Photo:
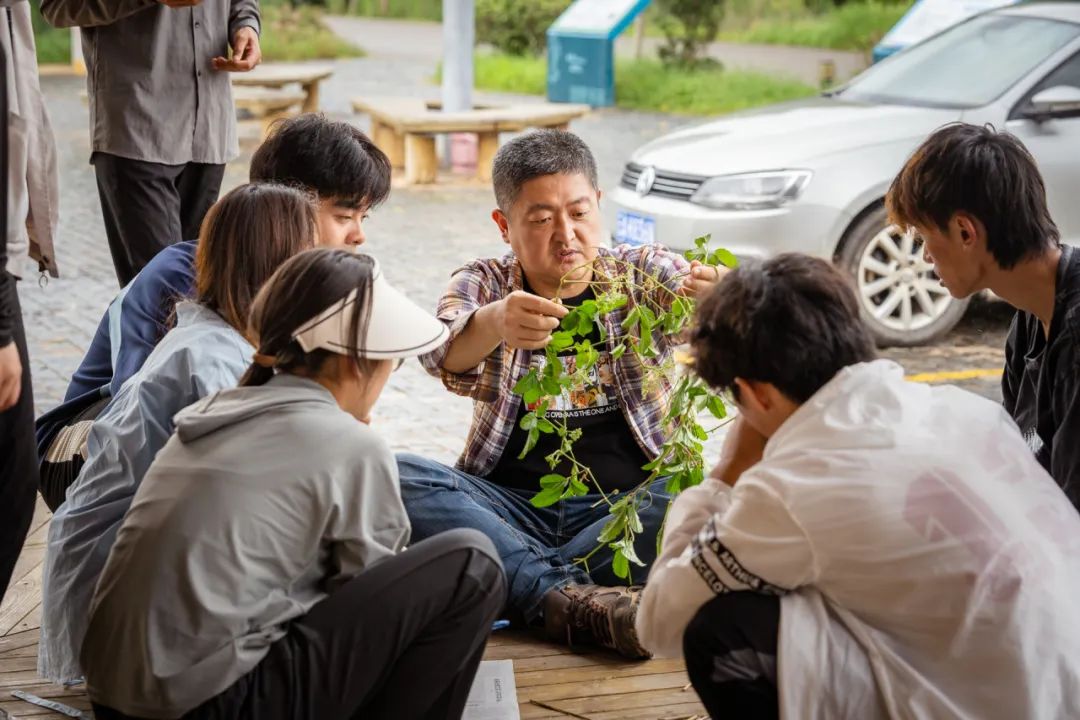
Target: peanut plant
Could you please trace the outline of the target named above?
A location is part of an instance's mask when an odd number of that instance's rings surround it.
[[[638,513],[655,479],[666,478],[666,491],[672,496],[704,481],[703,443],[716,428],[707,431],[698,421],[699,414],[707,410],[716,420],[724,420],[728,413],[723,399],[714,393],[692,372],[681,371],[674,355],[662,360],[653,340],[654,332],[680,338],[693,318],[695,300],[676,293],[653,276],[638,280],[634,269],[622,262],[613,277],[595,275],[590,283],[596,297],[580,304],[565,316],[545,350],[546,362],[541,370],[533,366],[512,390],[530,407],[537,406],[521,418],[520,427],[528,433],[520,460],[533,450],[542,434],[556,434],[559,447],[544,458],[552,471],[539,479],[540,490],[530,501],[537,507],[547,507],[567,498],[586,495],[594,490],[609,507],[609,517],[592,552],[576,560],[588,567],[588,559],[605,546],[613,551],[613,570],[618,577],[631,580],[631,565],[644,566],[635,550],[635,538],[644,529]],[[589,339],[595,325],[614,362],[631,352],[644,372],[643,392],[655,391],[661,379],[677,377],[663,421],[666,439],[658,456],[642,468],[650,474],[640,485],[616,498],[604,492],[591,469],[577,460],[573,449],[583,430],[569,428],[566,422],[548,414],[549,399],[581,383],[600,358],[600,351]],[[688,260],[715,266],[735,267],[737,261],[729,250],[708,250],[709,236],[695,239],[694,248],[684,254]],[[608,314],[627,306],[635,296],[643,298],[628,311],[615,337],[610,337],[604,321]],[[575,354],[574,371],[567,373],[558,355],[572,349]],[[567,473],[554,472],[564,461]]]

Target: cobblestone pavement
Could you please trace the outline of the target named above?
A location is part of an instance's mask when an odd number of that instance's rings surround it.
[[[61,223],[57,253],[62,277],[41,286],[31,275],[19,287],[30,346],[36,405],[40,414],[60,401],[69,378],[90,341],[98,321],[117,289],[108,250],[89,155],[86,108],[77,95],[85,83],[80,77],[43,77],[42,84],[57,135],[61,169]],[[494,202],[490,188],[460,179],[426,188],[396,188],[388,202],[373,214],[368,231],[370,252],[380,257],[391,279],[423,305],[433,307],[451,272],[467,259],[503,252],[489,215]],[[407,449],[450,462],[460,451],[469,422],[470,402],[451,395],[412,362],[394,375],[376,413],[380,428],[395,449]],[[360,94],[416,93],[436,97],[439,89],[428,81],[434,71],[429,57],[409,57],[407,46],[399,54],[342,61],[322,92],[324,111],[351,120],[366,129],[366,120],[350,115],[349,99]],[[656,114],[601,110],[572,125],[597,154],[602,188],[615,185],[628,152],[645,141],[690,121]],[[934,348],[893,353],[913,372],[954,368],[958,366],[1000,367],[1006,318],[999,308],[992,308],[972,315],[953,336]],[[241,157],[227,168],[223,191],[245,181],[248,160],[256,141],[257,128],[244,125]],[[980,378],[966,383],[972,389],[995,397],[997,383]]]

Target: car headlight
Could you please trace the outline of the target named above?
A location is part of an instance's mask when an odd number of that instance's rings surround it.
[[[805,188],[812,176],[812,172],[807,170],[785,170],[748,173],[713,177],[705,181],[690,199],[692,202],[716,209],[737,210],[750,210],[775,208],[797,198]]]

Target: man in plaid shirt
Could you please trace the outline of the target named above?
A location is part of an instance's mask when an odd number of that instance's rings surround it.
[[[497,206],[492,216],[511,252],[500,258],[475,260],[455,272],[438,308],[438,317],[450,327],[450,341],[421,362],[453,392],[474,399],[473,421],[466,446],[454,469],[411,453],[398,455],[402,493],[417,541],[451,528],[470,527],[486,533],[499,549],[510,583],[510,608],[531,624],[543,623],[551,640],[600,644],[630,657],[648,657],[634,631],[638,589],[625,587],[612,571],[612,553],[605,547],[584,564],[574,562],[594,550],[609,509],[598,491],[541,508],[531,505],[541,477],[552,472],[544,457],[560,448],[557,435],[541,435],[536,447],[521,457],[529,433],[519,423],[531,409],[512,390],[531,367],[542,367],[551,335],[571,309],[604,293],[606,279],[632,274],[635,281],[626,307],[611,312],[590,339],[600,355],[586,382],[548,399],[547,416],[582,432],[573,449],[577,461],[590,468],[609,501],[641,484],[650,474],[641,468],[659,455],[671,381],[647,382],[637,353],[613,354],[626,315],[639,304],[669,305],[677,292],[693,296],[710,288],[720,277],[716,268],[692,264],[658,246],[603,248],[595,158],[582,140],[569,132],[547,130],[524,135],[506,144],[494,158],[493,179]],[[656,537],[668,504],[663,480],[654,481],[640,514],[644,526],[636,550],[647,567],[634,570],[644,577],[655,555]],[[671,358],[675,340],[656,330],[652,339],[660,366]],[[575,352],[570,348],[558,358],[572,373]],[[570,470],[565,461],[553,471],[565,474]]]

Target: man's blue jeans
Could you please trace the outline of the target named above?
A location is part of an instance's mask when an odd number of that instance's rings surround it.
[[[450,529],[466,527],[481,531],[492,540],[502,559],[509,584],[509,607],[519,610],[530,623],[542,613],[544,595],[549,591],[570,584],[592,583],[613,586],[627,583],[612,573],[612,552],[606,547],[588,559],[588,570],[573,560],[586,556],[598,546],[597,539],[608,517],[608,507],[598,494],[566,499],[546,508],[535,508],[529,500],[537,492],[503,487],[418,455],[404,453],[397,456],[403,500],[412,525],[412,541],[419,541]],[[640,509],[644,532],[637,536],[634,548],[646,567],[630,565],[634,583],[643,583],[656,556],[656,537],[665,516],[669,497],[664,491],[665,478],[654,482]]]

